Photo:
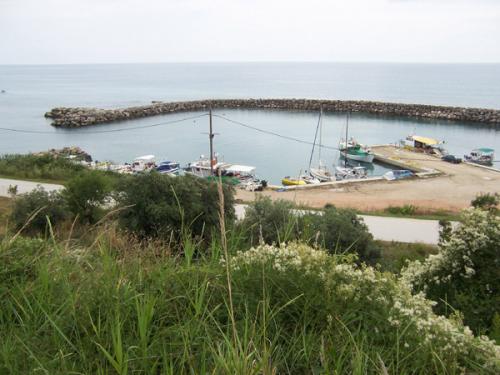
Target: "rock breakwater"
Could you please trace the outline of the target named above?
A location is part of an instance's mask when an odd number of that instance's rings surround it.
[[[230,108],[253,109],[295,110],[304,111],[317,111],[321,106],[325,112],[354,112],[388,116],[457,121],[464,122],[473,122],[500,126],[500,110],[412,104],[391,103],[364,101],[321,100],[305,99],[218,99],[216,100],[205,100],[174,102],[153,102],[149,105],[140,106],[117,109],[78,108],[63,107],[55,108],[45,114],[45,117],[53,119],[52,125],[58,127],[79,127],[171,113],[206,110],[210,107],[214,109]]]

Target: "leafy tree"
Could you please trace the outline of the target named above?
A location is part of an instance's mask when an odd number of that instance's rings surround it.
[[[67,207],[63,198],[60,193],[56,191],[48,192],[39,185],[36,189],[29,193],[19,195],[14,199],[12,212],[10,216],[10,220],[16,230],[20,230],[23,226],[25,231],[32,234],[39,233],[46,231],[49,219],[53,226],[68,218],[69,214]]]
[[[110,195],[112,187],[112,183],[109,177],[98,171],[89,171],[72,178],[67,184],[63,192],[63,196],[67,202],[67,206],[74,216],[78,216],[82,222],[93,223],[97,222],[101,217],[104,210],[103,207]]]
[[[189,232],[193,235],[209,237],[213,231],[219,229],[219,201],[218,184],[192,176],[170,177],[153,172],[133,177],[120,184],[117,200],[121,208],[119,215],[121,224],[126,229],[143,237],[162,237],[169,238],[173,234],[180,235]],[[223,184],[225,216],[227,225],[233,224],[235,218],[233,189],[228,185]]]

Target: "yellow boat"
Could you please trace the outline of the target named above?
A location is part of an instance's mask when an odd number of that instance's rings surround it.
[[[306,183],[304,180],[295,178],[288,177],[284,177],[281,182],[285,186],[291,186],[302,185],[306,185]]]

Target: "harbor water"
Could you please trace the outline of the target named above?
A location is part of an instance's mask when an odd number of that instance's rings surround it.
[[[17,130],[0,130],[0,153],[19,153],[78,145],[99,160],[130,161],[136,156],[155,153],[158,160],[175,160],[184,164],[197,159],[201,154],[208,155],[208,117],[148,128],[106,133],[97,131],[137,127],[186,118],[194,113],[180,113],[76,129],[54,129],[43,115],[49,109],[59,106],[88,106],[108,108],[147,104],[154,100],[168,101],[211,98],[290,97],[369,100],[492,108],[500,108],[500,64],[455,65],[280,63],[214,64],[63,65],[55,66],[0,66],[0,104],[0,128]],[[260,177],[276,183],[285,175],[295,176],[308,167],[311,146],[242,126],[238,123],[309,142],[313,141],[319,113],[258,110],[228,110],[213,112],[235,121],[229,122],[220,117],[214,117],[215,150],[225,161],[256,166]],[[442,121],[420,120],[352,114],[349,125],[349,135],[368,145],[394,143],[410,134],[423,135],[445,141],[445,148],[455,155],[461,156],[476,147],[496,148],[496,160],[500,159],[500,127]],[[345,133],[345,114],[324,113],[322,144],[335,148]],[[321,149],[321,158],[327,166],[340,165],[338,150]],[[386,171],[386,167],[376,165],[369,173],[378,176]],[[318,151],[312,163],[317,165]]]

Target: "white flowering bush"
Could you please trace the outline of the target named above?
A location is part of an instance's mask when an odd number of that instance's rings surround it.
[[[472,328],[476,333],[488,332],[495,312],[500,312],[500,218],[491,212],[473,209],[463,212],[463,223],[442,240],[438,254],[431,255],[423,262],[417,261],[410,263],[402,272],[401,281],[416,293],[423,292],[428,298],[437,301],[435,311],[443,315],[457,309],[463,314],[464,322]]]
[[[435,372],[435,366],[444,366],[451,373],[469,368],[494,373],[500,370],[500,348],[485,337],[475,337],[470,329],[459,321],[436,315],[433,311],[434,302],[426,299],[423,293],[414,295],[410,287],[390,274],[381,273],[370,267],[356,265],[349,257],[331,256],[324,251],[312,248],[302,244],[292,243],[278,247],[264,245],[236,254],[230,261],[237,302],[250,306],[258,306],[263,299],[267,298],[278,312],[275,317],[281,325],[307,319],[311,329],[317,330],[323,339],[331,342],[334,348],[335,342],[355,336],[364,337],[371,347],[382,348],[376,355],[380,355],[387,366],[397,373],[400,363],[392,362],[394,357],[388,354],[397,348],[398,356],[411,364],[416,373]]]

